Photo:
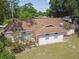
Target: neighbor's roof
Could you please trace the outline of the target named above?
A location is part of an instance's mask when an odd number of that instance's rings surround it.
[[[4,28],[5,27],[7,26],[5,25],[0,25],[0,27]]]

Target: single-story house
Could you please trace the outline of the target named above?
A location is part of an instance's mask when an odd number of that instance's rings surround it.
[[[20,34],[17,35],[17,37],[21,39],[22,38],[23,38],[27,40],[32,39],[30,38],[34,38],[37,44],[39,45],[52,44],[50,43],[63,42],[64,40],[64,38],[65,30],[63,26],[63,22],[61,18],[45,18],[41,19],[36,19],[24,21],[21,21],[17,22],[19,21],[15,22],[17,21],[13,22],[13,24],[8,27],[7,26],[8,30],[7,28],[4,33],[6,37],[6,35],[12,36],[13,30],[15,29],[19,29],[17,28],[21,29]],[[10,32],[9,33],[9,34],[6,33]]]

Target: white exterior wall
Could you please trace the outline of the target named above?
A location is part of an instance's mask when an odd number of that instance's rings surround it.
[[[38,40],[38,44],[41,45],[49,44],[59,42],[63,42],[63,35],[58,35],[58,37],[56,39],[55,36],[49,36],[49,39],[47,41],[45,36],[43,37],[39,37]]]

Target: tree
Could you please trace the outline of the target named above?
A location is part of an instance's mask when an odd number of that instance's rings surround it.
[[[19,0],[0,0],[0,24],[2,24],[6,21],[5,20],[12,18],[11,17],[17,18],[18,16],[18,4]],[[12,17],[11,15],[12,13]],[[14,15],[14,16],[13,17],[13,15]]]
[[[62,0],[50,0],[49,5],[50,3],[50,14],[48,15],[53,16],[51,15],[55,16],[59,16],[60,13],[58,12],[64,9],[62,7],[63,3]]]
[[[25,4],[25,5],[20,7],[20,10],[19,13],[20,11],[19,16],[21,18],[27,19],[26,18],[28,19],[31,18],[35,18],[36,16],[37,11],[33,6],[31,3],[27,3],[29,4]]]
[[[6,13],[7,7],[8,3],[7,5],[7,0],[0,0],[0,24],[3,24],[5,17],[6,19]]]
[[[40,10],[37,14],[39,15],[37,16],[46,16],[46,12],[42,12]]]
[[[9,0],[10,7],[11,17],[13,18],[17,18],[18,16],[18,11],[19,5],[18,7],[19,0]]]
[[[6,50],[7,47],[9,43],[8,42],[7,37],[6,39],[2,33],[0,36],[0,59],[15,59],[15,56],[13,54]]]
[[[55,17],[59,16],[58,17],[66,16],[70,16],[74,15],[75,16],[79,16],[78,13],[79,15],[79,3],[78,5],[79,1],[79,0],[50,0],[50,4],[49,2],[50,6],[50,13],[48,13],[52,16],[57,16]]]
[[[46,16],[47,16],[51,17],[52,13],[50,13],[51,9],[47,9],[46,12]]]

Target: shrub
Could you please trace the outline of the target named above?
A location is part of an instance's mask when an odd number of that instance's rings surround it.
[[[22,44],[14,44],[13,49],[12,47],[12,52],[17,53],[19,53],[25,50],[26,46]]]

